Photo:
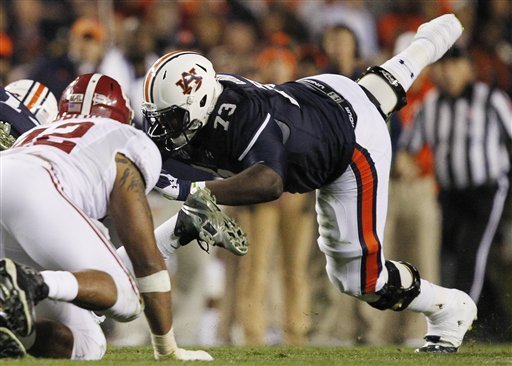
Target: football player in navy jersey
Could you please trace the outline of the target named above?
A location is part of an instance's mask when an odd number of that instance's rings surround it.
[[[44,85],[36,81],[23,79],[9,84],[5,88],[0,86],[0,150],[4,150],[10,147],[20,135],[34,127],[52,122],[57,116],[58,111],[56,98],[50,90]]]
[[[171,158],[211,172],[223,178],[204,182],[180,181],[163,171],[158,187],[166,197],[183,200],[198,187],[207,186],[221,205],[245,205],[275,200],[284,192],[307,192],[316,190],[316,207],[319,230],[318,246],[327,259],[326,271],[331,282],[342,292],[363,300],[378,309],[405,310],[423,313],[427,319],[426,343],[417,352],[456,352],[476,316],[476,306],[468,295],[458,290],[443,288],[421,278],[417,270],[408,262],[385,260],[382,242],[386,217],[391,150],[390,138],[386,124],[387,117],[405,104],[405,93],[424,67],[438,60],[462,34],[462,25],[453,14],[446,14],[420,26],[414,39],[409,47],[380,66],[370,67],[356,83],[342,76],[331,74],[317,75],[278,85],[258,83],[237,75],[216,74],[210,61],[195,52],[178,51],[167,54],[155,62],[145,76],[143,112],[145,116],[145,131],[159,147],[164,159]],[[156,230],[161,251],[171,253],[180,243],[180,219],[172,218]]]

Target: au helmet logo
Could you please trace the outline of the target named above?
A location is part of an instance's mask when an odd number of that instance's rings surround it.
[[[202,83],[202,76],[200,76],[196,75],[195,67],[194,69],[193,67],[190,71],[186,72],[182,72],[182,76],[180,80],[176,82],[176,85],[181,87],[183,90],[183,94],[189,94],[192,92],[193,84],[195,84],[195,88],[194,91],[197,91],[200,87]]]

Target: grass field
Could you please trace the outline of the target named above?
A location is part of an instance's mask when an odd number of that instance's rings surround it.
[[[467,344],[456,354],[415,354],[411,348],[399,347],[267,347],[223,347],[207,349],[215,359],[207,365],[220,365],[271,366],[275,365],[286,366],[342,366],[359,365],[364,366],[407,365],[421,366],[426,365],[439,365],[443,366],[458,365],[512,365],[512,344],[498,345]],[[28,357],[21,360],[0,360],[0,366],[29,365],[45,365],[49,366],[58,365],[80,364],[89,366],[104,365],[116,366],[121,365],[178,365],[184,363],[177,361],[170,361],[160,362],[152,361],[152,350],[148,347],[111,347],[102,361],[82,363],[69,361],[59,361],[36,359]],[[202,364],[207,364],[195,362],[191,365]]]

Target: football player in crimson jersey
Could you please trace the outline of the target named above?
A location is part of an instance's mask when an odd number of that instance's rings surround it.
[[[55,97],[46,86],[36,81],[23,79],[9,84],[4,88],[0,86],[0,150],[4,150],[10,147],[20,135],[36,126],[48,124],[54,120],[57,116],[57,102]]]
[[[65,90],[59,104],[59,119],[48,126],[35,127],[21,136],[11,148],[0,153],[2,170],[0,195],[2,199],[0,220],[1,246],[7,258],[0,259],[0,357],[22,357],[27,352],[37,357],[84,359],[101,359],[106,351],[106,342],[96,314],[105,315],[120,321],[130,321],[144,311],[150,327],[155,359],[171,358],[182,360],[212,360],[211,356],[203,351],[189,351],[177,347],[172,330],[171,285],[164,261],[156,245],[151,214],[146,195],[155,185],[161,169],[161,157],[155,144],[141,131],[129,125],[134,113],[118,82],[102,74],[87,74],[78,77]],[[108,230],[98,221],[107,215],[111,216],[133,268],[127,268],[109,240]],[[36,304],[49,319],[34,318],[33,311]]]
[[[209,188],[220,204],[243,205],[274,200],[284,192],[306,192],[316,190],[317,198],[316,206],[319,229],[318,245],[326,257],[328,278],[340,291],[358,298],[381,310],[412,311],[425,314],[428,326],[425,345],[417,350],[423,352],[456,352],[476,316],[476,306],[468,295],[458,290],[442,288],[423,279],[410,263],[385,260],[382,241],[386,216],[391,149],[390,138],[385,121],[390,114],[405,104],[405,93],[423,68],[439,59],[456,41],[464,29],[454,14],[446,14],[422,25],[409,47],[380,66],[370,68],[356,83],[342,76],[330,74],[318,75],[278,85],[258,83],[237,75],[216,74],[210,61],[195,52],[176,51],[159,58],[147,72],[144,85],[145,132],[157,143],[164,158],[172,158],[212,172],[225,179],[190,183],[175,178],[163,171],[157,188],[168,198],[185,199],[189,193],[202,186]],[[173,217],[156,230],[159,245],[167,239],[162,251],[171,253],[177,245],[177,232],[172,230],[177,220]]]

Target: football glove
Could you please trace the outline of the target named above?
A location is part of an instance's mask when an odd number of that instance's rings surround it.
[[[151,334],[151,341],[154,353],[154,358],[157,360],[169,360],[169,359],[185,361],[212,361],[213,357],[206,352],[201,350],[194,351],[182,349],[177,346],[173,330],[172,327],[169,332],[163,335],[157,335]]]
[[[213,357],[207,352],[202,350],[187,350],[182,348],[178,348],[167,355],[160,355],[155,352],[155,359],[160,361],[165,360],[170,360],[191,361],[212,361]]]
[[[181,245],[194,239],[197,239],[202,249],[208,252],[210,245],[219,246],[238,256],[242,256],[248,253],[248,243],[246,235],[239,225],[219,208],[214,197],[208,188],[197,188],[194,192],[190,193],[178,214],[174,234],[184,240],[180,240]]]
[[[160,175],[159,179],[155,187],[155,190],[162,194],[166,198],[172,200],[177,200],[184,201],[190,193],[191,185],[191,181],[181,179],[174,177],[166,171],[162,169]]]

